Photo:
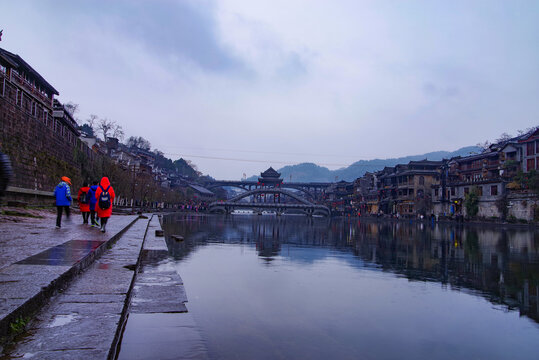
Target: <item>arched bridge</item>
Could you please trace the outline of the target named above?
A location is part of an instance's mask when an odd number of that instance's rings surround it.
[[[309,198],[315,200],[320,199],[326,189],[332,185],[332,183],[322,183],[284,182],[279,184],[279,188],[294,189],[302,192]],[[203,184],[205,188],[212,190],[221,187],[233,187],[248,191],[265,187],[260,182],[254,181],[235,181],[215,180],[208,181]]]
[[[259,214],[263,211],[275,211],[278,216],[287,212],[302,213],[310,216],[315,215],[330,216],[330,211],[328,207],[321,205],[314,204],[311,202],[294,193],[280,188],[263,188],[248,191],[223,202],[214,202],[209,205],[209,211],[216,213],[220,212],[228,214],[235,210],[243,209],[248,210],[252,210]],[[280,202],[284,196],[296,201],[296,203],[292,203]],[[259,201],[249,202],[242,202],[241,200],[252,197]],[[267,195],[273,195],[273,202],[267,202]]]

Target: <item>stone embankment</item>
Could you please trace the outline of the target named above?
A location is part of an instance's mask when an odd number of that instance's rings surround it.
[[[110,359],[119,358],[132,359],[171,358],[206,358],[206,350],[197,329],[186,308],[187,297],[181,279],[171,266],[164,237],[155,237],[156,230],[160,230],[159,217],[112,216],[105,234],[87,225],[79,224],[80,216],[60,229],[54,229],[54,215],[45,213],[42,218],[27,218],[14,223],[12,218],[3,218],[0,228],[0,334],[3,346],[1,359],[23,358],[56,359]]]

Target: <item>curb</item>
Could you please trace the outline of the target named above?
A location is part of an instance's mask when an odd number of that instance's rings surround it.
[[[130,284],[129,289],[126,295],[124,304],[116,332],[107,357],[108,360],[113,360],[117,358],[119,353],[120,347],[119,347],[123,332],[124,332],[127,321],[129,307],[131,302],[132,295],[138,272],[140,271],[142,258],[143,254],[144,246],[150,225],[152,220],[155,215],[153,213],[149,218],[140,247],[140,251],[137,260],[132,279]]]
[[[68,285],[77,275],[83,271],[95,261],[129,229],[141,217],[137,217],[116,234],[102,244],[93,251],[84,257],[65,272],[52,281],[46,286],[41,288],[41,290],[13,311],[0,320],[0,344],[4,345],[13,339],[16,334],[10,334],[10,324],[20,318],[26,318],[34,316],[41,308],[55,293]]]

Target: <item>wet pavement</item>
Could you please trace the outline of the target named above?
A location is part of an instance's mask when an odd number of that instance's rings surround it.
[[[187,312],[187,295],[181,278],[173,267],[164,238],[156,236],[156,230],[162,232],[159,217],[116,216],[104,235],[95,229],[72,223],[60,230],[49,229],[48,219],[30,220],[24,224],[10,224],[0,232],[2,251],[10,261],[4,261],[0,270],[0,308],[5,329],[22,317],[26,323],[24,332],[14,337],[0,352],[0,360],[22,358],[51,359],[172,359],[208,359],[206,345],[193,318]],[[40,228],[43,232],[41,237],[32,236],[35,228]],[[11,237],[9,232],[16,230],[18,235]]]
[[[25,319],[30,317],[57,291],[63,287],[76,275],[93,262],[96,257],[105,250],[104,244],[116,240],[122,231],[137,219],[137,216],[113,216],[109,222],[106,233],[101,233],[98,229],[81,224],[81,217],[76,215],[72,216],[71,221],[64,221],[61,229],[55,229],[55,217],[49,214],[42,218],[27,218],[15,223],[9,223],[3,222],[0,226],[0,338],[7,338],[10,334],[10,324],[18,319]]]
[[[48,305],[43,308],[32,321],[26,334],[18,340],[13,348],[8,349],[6,358],[71,359],[75,358],[86,359],[105,359],[114,355],[122,324],[124,320],[137,262],[140,255],[143,237],[149,220],[139,218],[119,239],[113,246],[80,275],[61,293],[53,297]]]

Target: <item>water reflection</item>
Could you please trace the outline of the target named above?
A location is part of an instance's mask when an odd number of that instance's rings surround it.
[[[309,251],[290,251],[290,245],[295,249],[303,247],[322,247],[341,252],[351,253],[355,256],[348,261],[352,267],[377,267],[414,281],[440,282],[454,289],[470,292],[488,299],[492,303],[502,305],[507,309],[518,309],[520,313],[538,322],[539,272],[539,232],[534,230],[507,229],[491,227],[465,226],[387,222],[372,222],[286,216],[280,217],[258,216],[206,216],[182,214],[163,218],[163,225],[171,254],[178,260],[186,258],[198,247],[216,243],[232,243],[249,244],[256,248],[257,254],[266,266],[272,266],[273,260],[279,257],[289,258],[294,261],[309,262],[320,260],[327,256],[327,252]],[[170,238],[174,234],[182,235],[186,241],[178,242]]]

